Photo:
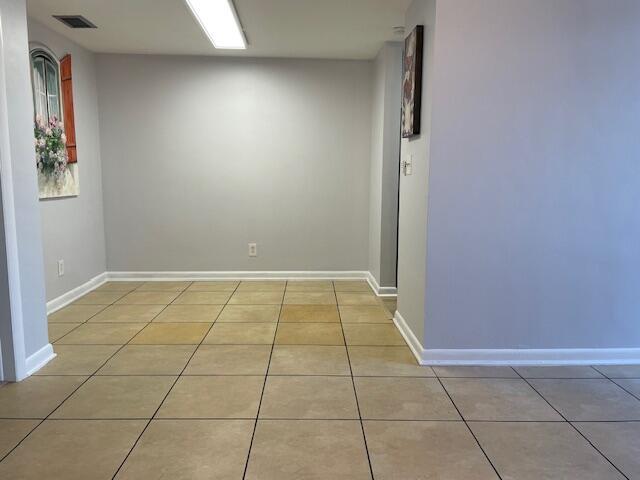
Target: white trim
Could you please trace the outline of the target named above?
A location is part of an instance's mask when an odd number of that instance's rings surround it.
[[[2,194],[5,242],[7,261],[7,273],[8,277],[11,317],[10,336],[6,325],[2,332],[2,354],[5,360],[1,374],[3,380],[14,379],[18,381],[26,377],[24,334],[21,285],[18,244],[17,225],[14,196],[8,109],[6,96],[7,90],[6,86],[4,40],[0,21],[0,184],[0,194]]]
[[[109,281],[125,281],[138,280],[159,281],[182,280],[186,281],[227,279],[236,280],[265,279],[330,279],[334,278],[341,279],[366,279],[369,272],[363,271],[182,271],[169,271],[161,272],[108,272],[107,277]]]
[[[396,310],[393,320],[397,328],[412,352],[416,358],[419,364],[423,364],[422,359],[424,349],[421,343],[414,334],[402,316],[399,311]]]
[[[103,272],[87,282],[56,298],[50,301],[48,301],[46,307],[48,315],[68,305],[84,295],[95,289],[106,282],[108,278],[108,272]]]
[[[26,371],[26,376],[30,376],[46,365],[51,360],[56,357],[56,354],[54,353],[52,345],[49,343],[27,358],[25,363]]]
[[[425,349],[416,337],[400,313],[396,311],[394,318],[394,323],[407,343],[420,365],[508,365],[512,366],[543,365],[594,365],[617,364],[640,364],[640,348],[582,348],[530,349]]]
[[[397,297],[397,287],[381,287],[378,282],[374,275],[370,272],[366,272],[366,279],[371,287],[378,296],[383,297]]]

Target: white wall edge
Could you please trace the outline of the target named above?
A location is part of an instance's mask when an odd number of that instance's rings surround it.
[[[128,272],[107,272],[107,279],[110,281],[129,281],[133,280],[140,281],[161,281],[182,280],[187,281],[227,279],[234,280],[269,279],[329,279],[333,278],[340,279],[366,279],[369,272],[363,271],[183,271],[149,272],[139,272],[132,271]]]
[[[68,305],[84,295],[95,289],[106,282],[108,278],[107,272],[103,272],[81,285],[58,297],[47,302],[46,308],[48,315]]]
[[[370,272],[366,272],[366,279],[371,287],[378,296],[383,297],[397,297],[397,287],[381,287],[373,274],[369,271]]]
[[[39,370],[43,367],[56,356],[50,343],[49,343],[43,347],[39,350],[27,358],[25,363],[26,369],[26,377],[30,376]]]
[[[416,337],[400,313],[396,311],[394,318],[394,322],[420,365],[498,365],[521,366],[566,365],[596,365],[619,364],[640,364],[640,348],[586,348],[524,349],[425,349]]]

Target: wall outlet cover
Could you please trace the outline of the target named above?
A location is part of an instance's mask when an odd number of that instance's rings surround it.
[[[248,246],[248,251],[249,257],[257,257],[257,244],[255,243],[249,243]]]

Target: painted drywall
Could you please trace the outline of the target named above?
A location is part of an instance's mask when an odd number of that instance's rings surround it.
[[[1,183],[0,186],[0,382],[6,378],[10,378],[15,376],[13,369],[13,348],[12,335],[11,312],[9,282],[9,273],[7,261],[7,252],[6,248],[2,194]],[[5,365],[13,371],[4,372]],[[5,339],[6,346],[1,342]],[[2,152],[0,149],[0,156]]]
[[[425,27],[422,93],[421,126],[421,133],[409,139],[401,139],[401,158],[406,161],[412,155],[412,176],[400,175],[400,183],[398,233],[398,305],[397,310],[419,340],[424,341],[425,306],[427,229],[426,225],[429,181],[431,107],[432,95],[433,49],[436,7],[436,0],[415,0],[406,12],[405,29],[407,36],[417,24]]]
[[[12,338],[16,343],[11,346],[17,370],[14,378],[21,378],[25,373],[25,363],[28,358],[49,346],[45,305],[45,295],[40,215],[37,199],[37,180],[33,142],[33,106],[30,85],[26,13],[25,0],[0,0],[0,47],[1,51],[0,80],[0,153],[2,183],[4,232],[10,285]],[[8,346],[3,340],[3,349]]]
[[[29,19],[29,42],[45,45],[59,58],[71,53],[79,178],[80,196],[60,199],[53,199],[40,202],[42,221],[47,300],[51,300],[83,284],[106,270],[106,259],[102,197],[102,174],[101,169],[95,55],[37,22]],[[57,263],[61,258],[65,264],[65,275],[59,278]]]
[[[640,2],[633,0],[520,0],[512,3],[499,0],[446,0],[437,6],[428,219],[426,330],[424,345],[428,348],[559,348],[640,347],[640,161],[640,28]]]
[[[398,195],[400,139],[401,76],[402,64],[402,43],[390,42],[385,44],[376,57],[373,68],[372,124],[371,147],[371,174],[369,222],[369,270],[381,287],[396,287]]]
[[[107,257],[109,271],[176,271],[366,270],[368,265],[368,239],[372,62],[151,56],[97,55]],[[258,257],[248,258],[248,242],[258,243]]]

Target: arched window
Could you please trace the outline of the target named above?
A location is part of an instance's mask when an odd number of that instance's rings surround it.
[[[62,118],[62,113],[60,93],[60,68],[59,63],[55,57],[45,50],[41,48],[35,48],[31,53],[32,78],[35,114],[40,116],[45,121],[55,116],[58,120]]]

